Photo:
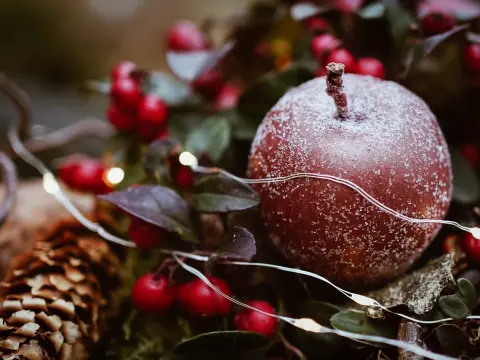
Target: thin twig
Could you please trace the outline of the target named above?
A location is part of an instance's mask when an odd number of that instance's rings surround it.
[[[13,206],[15,200],[18,183],[16,168],[12,160],[4,153],[0,151],[0,167],[3,173],[2,175],[5,185],[5,194],[2,202],[0,205],[0,225],[4,222],[11,210]]]
[[[306,356],[304,355],[302,351],[290,343],[281,332],[277,332],[279,333],[277,334],[280,340],[287,350],[288,350],[294,354],[300,360],[307,360]]]
[[[112,135],[113,131],[109,124],[100,120],[92,119],[86,119],[45,135],[32,138],[26,141],[25,145],[28,150],[34,153],[56,148],[63,146],[72,142],[81,137],[88,136],[93,136],[103,138]]]
[[[31,122],[31,112],[30,101],[28,96],[24,90],[23,90],[17,85],[6,77],[4,74],[0,74],[0,90],[10,98],[16,106],[20,114],[20,121],[18,127],[18,133],[21,140],[30,136]]]

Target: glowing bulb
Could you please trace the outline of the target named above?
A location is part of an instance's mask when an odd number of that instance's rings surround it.
[[[189,166],[193,168],[197,166],[198,165],[198,161],[197,159],[192,153],[185,151],[186,152],[182,152],[179,156],[179,161],[182,165],[187,166]]]
[[[59,193],[60,189],[59,185],[54,177],[52,173],[46,173],[43,177],[43,184],[44,190],[48,193],[53,195],[54,194]]]
[[[480,240],[480,228],[476,227],[471,229],[471,233],[475,238]]]
[[[106,176],[106,180],[112,185],[116,185],[122,182],[125,176],[125,174],[124,170],[118,167],[112,167],[107,171]]]
[[[312,319],[308,318],[303,318],[299,319],[296,319],[293,325],[303,330],[311,332],[318,333],[322,332],[322,326],[316,322]]]

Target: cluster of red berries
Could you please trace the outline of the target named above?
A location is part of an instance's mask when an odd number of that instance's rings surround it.
[[[110,192],[112,189],[106,178],[107,170],[103,164],[99,160],[87,158],[72,158],[60,165],[59,172],[59,176],[64,184],[73,189],[80,191],[90,192],[96,194],[104,194]]]
[[[470,233],[466,233],[463,237],[461,242],[461,246],[462,248],[470,259],[477,263],[480,263],[480,240],[476,238]]]
[[[240,95],[240,88],[236,85],[232,83],[226,83],[222,77],[221,73],[215,70],[210,70],[197,79],[193,81],[191,85],[194,92],[199,94],[208,100],[213,102],[215,110],[224,110],[232,108],[236,106]],[[181,20],[173,25],[168,31],[167,40],[167,46],[169,50],[180,52],[189,52],[206,50],[212,45],[204,33],[193,23],[187,20]]]
[[[170,283],[167,278],[160,274],[148,273],[138,279],[132,288],[132,302],[137,309],[149,313],[162,313],[171,308],[176,300],[180,308],[192,315],[204,317],[219,316],[228,316],[232,309],[232,303],[212,289],[201,279],[195,279],[189,282],[176,286]],[[277,324],[277,319],[266,314],[276,315],[276,311],[268,302],[260,300],[246,302],[250,306],[265,312],[263,313],[246,308],[237,312],[234,317],[233,324],[237,330],[250,331],[269,337],[274,334]],[[230,288],[224,280],[217,277],[209,276],[208,279],[218,290],[231,297]]]
[[[107,117],[111,124],[120,132],[127,132],[134,131],[141,140],[148,142],[166,136],[168,111],[167,106],[163,100],[158,96],[154,94],[144,94],[141,84],[144,76],[139,72],[135,64],[131,62],[122,62],[114,68],[111,75],[112,81],[110,95],[112,102],[107,111]]]
[[[317,60],[320,66],[317,72],[316,76],[322,76],[326,75],[325,65],[332,62],[345,64],[345,73],[354,73],[362,75],[368,75],[380,78],[385,78],[385,69],[383,63],[378,59],[371,57],[365,57],[357,59],[346,49],[340,45],[342,45],[341,41],[333,35],[328,33],[328,25],[322,18],[311,18],[306,23],[307,29],[318,34],[314,36],[310,45],[312,53]]]

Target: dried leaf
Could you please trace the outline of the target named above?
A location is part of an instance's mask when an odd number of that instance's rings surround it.
[[[211,255],[205,266],[208,271],[212,269],[215,263],[222,259],[232,259],[250,261],[256,254],[256,244],[254,236],[246,229],[242,227],[234,226],[229,238],[229,243],[221,250]]]
[[[183,198],[179,196],[176,192],[169,188],[161,186],[144,185],[139,186],[122,191],[100,196],[100,198],[118,206],[128,213],[149,223],[156,225],[169,231],[174,232],[181,236],[184,240],[193,242],[197,241],[195,234],[191,231],[190,212],[190,208]]]
[[[225,118],[218,116],[214,116],[209,118],[205,121],[188,135],[185,146],[187,150],[195,154],[206,154],[214,161],[219,161],[230,143],[231,133],[231,129],[229,123]]]
[[[204,212],[223,212],[242,211],[257,206],[260,200],[257,194],[248,186],[232,179],[217,175],[203,178],[196,184],[195,193],[191,198],[191,204],[197,211]]]
[[[422,315],[433,309],[442,292],[447,291],[453,291],[456,287],[456,283],[452,273],[452,269],[454,265],[453,255],[447,254],[430,262],[422,268],[395,281],[386,286],[385,288],[368,293],[367,296],[375,299],[388,308],[391,308],[402,305],[406,305],[410,311],[418,315]]]

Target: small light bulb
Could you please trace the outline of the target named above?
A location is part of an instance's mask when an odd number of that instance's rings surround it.
[[[183,152],[179,155],[179,161],[182,165],[187,166],[194,168],[198,165],[198,161],[196,157],[191,153],[187,151]]]
[[[112,185],[116,185],[122,182],[125,176],[125,174],[124,170],[118,167],[112,167],[107,171],[106,176],[106,180]]]
[[[476,227],[471,229],[471,233],[475,238],[480,240],[480,228]]]
[[[52,173],[48,173],[43,176],[43,186],[45,191],[50,194],[55,194],[59,192],[60,190],[59,185]]]
[[[308,318],[303,318],[299,319],[296,319],[293,325],[303,330],[316,333],[320,333],[322,328],[323,327],[312,319]]]

